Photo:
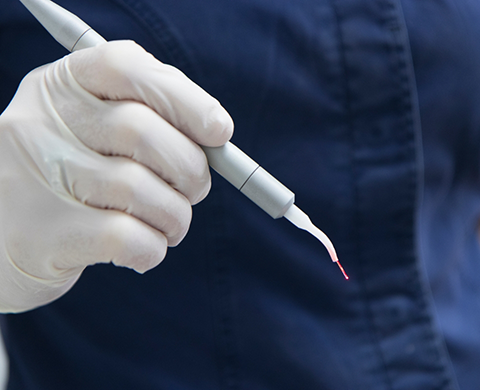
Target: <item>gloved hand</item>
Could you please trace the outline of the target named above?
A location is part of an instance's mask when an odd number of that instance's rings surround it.
[[[191,206],[204,198],[210,189],[210,177],[206,157],[198,145],[219,146],[228,141],[233,131],[232,120],[218,102],[176,69],[161,63],[133,42],[117,41],[73,53],[58,61],[35,70],[25,77],[10,105],[0,117],[0,312],[24,311],[48,303],[68,291],[87,265],[111,262],[143,273],[159,264],[164,258],[167,246],[176,246],[185,236],[191,220]]]

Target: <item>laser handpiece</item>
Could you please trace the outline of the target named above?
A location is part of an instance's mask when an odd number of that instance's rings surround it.
[[[227,142],[224,146],[216,147],[202,147],[212,168],[266,212],[275,219],[285,217],[296,226],[309,232],[322,242],[328,251],[332,261],[337,263],[346,279],[348,278],[339,262],[333,245],[327,236],[310,221],[309,217],[294,204],[294,193],[287,188],[231,142]],[[49,0],[20,0],[23,4],[56,40],[70,52],[95,46],[107,41],[75,15]]]

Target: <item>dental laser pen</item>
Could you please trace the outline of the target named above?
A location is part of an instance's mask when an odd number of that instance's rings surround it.
[[[285,217],[297,227],[309,232],[322,242],[326,248],[333,262],[336,262],[346,279],[349,279],[339,261],[333,245],[327,236],[310,221],[309,217],[294,204],[294,193],[287,188],[231,142],[227,142],[224,146],[216,147],[208,147],[202,146],[211,167],[267,213],[275,219]],[[49,0],[19,0],[59,43],[71,52],[95,46],[107,41],[75,15]]]

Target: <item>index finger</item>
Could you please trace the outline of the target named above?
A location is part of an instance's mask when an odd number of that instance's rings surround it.
[[[229,140],[233,133],[233,122],[230,116],[217,100],[189,79],[178,69],[160,62],[138,45],[131,41],[113,41],[91,48],[72,53],[68,58],[67,65],[77,82],[87,91],[104,100],[132,100],[146,104],[196,143],[207,146],[221,146]]]

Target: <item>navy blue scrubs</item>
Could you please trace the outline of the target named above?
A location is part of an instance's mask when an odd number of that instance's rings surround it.
[[[175,65],[216,98],[231,114],[237,126],[233,141],[297,194],[296,203],[329,235],[351,280],[345,281],[319,241],[284,220],[273,220],[215,173],[210,197],[195,207],[190,233],[179,247],[170,249],[162,265],[144,275],[109,265],[90,266],[70,292],[50,305],[22,314],[1,316],[1,326],[10,358],[9,390],[100,389],[237,390],[467,390],[480,389],[480,259],[477,229],[480,206],[480,2],[473,0],[238,0],[63,0],[59,3],[82,18],[108,40],[133,39],[164,62]],[[2,0],[0,18],[0,108],[6,107],[22,77],[31,69],[67,54],[18,2]]]

